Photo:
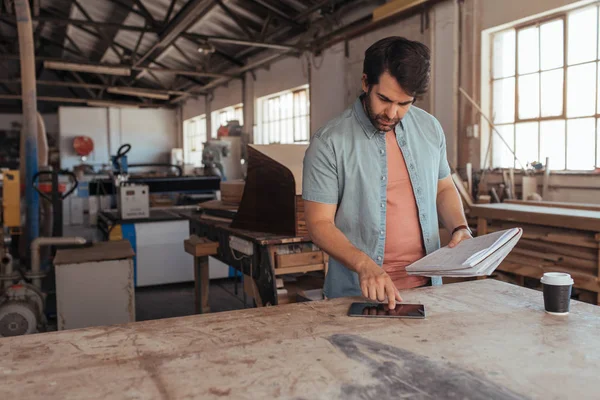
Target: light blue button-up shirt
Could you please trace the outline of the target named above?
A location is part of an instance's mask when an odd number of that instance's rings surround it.
[[[360,97],[353,105],[338,117],[329,122],[314,135],[304,158],[303,175],[303,200],[337,205],[335,225],[343,232],[353,245],[373,259],[381,267],[383,263],[385,246],[387,190],[387,160],[385,134],[375,128],[365,112]],[[439,228],[436,204],[438,181],[450,175],[450,169],[447,161],[445,137],[441,126],[435,117],[416,107],[412,106],[395,129],[396,139],[405,160],[416,200],[423,241],[426,253],[431,253],[440,247]],[[324,293],[329,298],[362,295],[357,273],[348,269],[337,260],[330,258],[329,268],[325,282]],[[433,277],[432,285],[441,285],[441,278]]]

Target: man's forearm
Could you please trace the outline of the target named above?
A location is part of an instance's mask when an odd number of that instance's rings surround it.
[[[319,248],[351,270],[357,272],[363,267],[367,265],[371,260],[368,255],[357,249],[337,227],[333,223],[326,221],[319,221],[312,224],[309,228],[311,239]]]
[[[447,188],[439,193],[437,197],[437,208],[438,214],[445,228],[450,232],[459,225],[466,225],[467,223],[462,202],[457,190],[454,186]]]

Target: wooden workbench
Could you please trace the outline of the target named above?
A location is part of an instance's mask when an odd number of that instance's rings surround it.
[[[600,211],[591,209],[590,205],[580,205],[586,209],[576,209],[577,203],[571,203],[567,208],[555,203],[538,202],[534,205],[526,204],[512,204],[500,203],[496,204],[474,205],[469,214],[477,218],[477,234],[481,235],[491,232],[518,226],[523,228],[523,236],[518,245],[497,269],[521,277],[516,281],[523,285],[525,277],[539,279],[546,272],[569,272],[575,281],[574,287],[587,291],[589,295],[594,294],[594,298],[587,296],[588,301],[600,304]]]
[[[385,399],[389,398],[440,399],[597,399],[600,364],[600,307],[574,301],[568,316],[554,316],[544,313],[541,292],[492,280],[483,280],[401,292],[405,301],[425,303],[427,314],[426,320],[403,320],[352,318],[346,316],[351,298],[159,320],[114,326],[0,339],[0,386],[3,398],[85,399],[111,399],[132,398],[155,399],[211,398],[262,399],[294,398],[299,399]]]
[[[267,306],[279,304],[276,283],[276,278],[281,275],[322,271],[326,274],[329,257],[314,245],[308,236],[290,236],[233,228],[229,222],[217,221],[205,218],[200,214],[192,210],[180,211],[179,215],[189,218],[190,234],[206,238],[219,244],[217,253],[214,257],[240,271],[251,279],[253,297],[258,306]],[[247,255],[233,249],[230,244],[231,237],[240,239],[248,244],[252,249],[252,255]],[[295,253],[279,254],[292,247]]]

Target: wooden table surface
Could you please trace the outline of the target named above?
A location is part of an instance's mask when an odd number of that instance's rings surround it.
[[[424,302],[427,312],[426,320],[350,318],[346,315],[351,298],[152,321],[122,325],[0,339],[0,385],[2,398],[78,399],[83,398],[115,399],[126,398],[161,399],[205,398],[269,399],[274,398],[315,399],[382,399],[391,398],[432,399],[579,399],[599,397],[598,377],[600,370],[600,307],[573,301],[569,316],[554,316],[544,313],[541,292],[491,280],[482,280],[402,292],[405,302]]]

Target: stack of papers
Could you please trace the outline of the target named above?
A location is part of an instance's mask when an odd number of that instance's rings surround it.
[[[461,242],[458,246],[452,248],[444,247],[407,266],[406,270],[409,275],[415,275],[431,277],[433,276],[460,277],[485,276],[490,275],[500,264],[518,242],[523,232],[521,228],[514,228],[481,236]]]

